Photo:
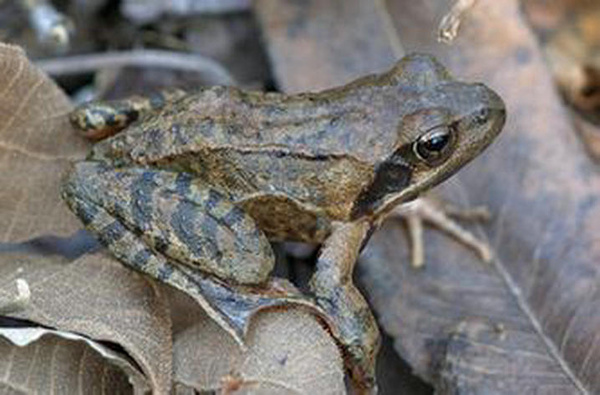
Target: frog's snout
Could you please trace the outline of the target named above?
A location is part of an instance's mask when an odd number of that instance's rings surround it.
[[[500,96],[493,90],[482,83],[476,83],[471,85],[471,93],[469,101],[471,102],[470,110],[466,112],[475,129],[480,132],[488,144],[492,140],[499,134],[503,127],[506,119],[506,107],[504,102]]]

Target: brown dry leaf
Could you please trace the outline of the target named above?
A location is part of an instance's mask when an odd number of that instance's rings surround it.
[[[345,394],[343,364],[337,346],[326,330],[316,321],[313,315],[299,309],[266,311],[256,316],[250,326],[246,340],[247,351],[244,351],[211,320],[205,315],[200,317],[196,323],[177,335],[174,344],[174,369],[175,379],[179,384],[194,388],[199,391],[221,390],[227,393],[280,394]]]
[[[384,329],[394,337],[397,351],[414,367],[416,373],[437,387],[441,393],[534,393],[563,394],[600,392],[600,360],[597,281],[600,246],[597,240],[600,212],[600,179],[572,133],[573,126],[554,91],[552,81],[533,36],[527,28],[516,1],[481,0],[463,16],[458,37],[450,48],[435,41],[439,24],[454,2],[439,0],[414,1],[398,0],[387,2],[406,51],[433,52],[461,79],[485,82],[501,94],[508,106],[508,123],[498,142],[441,190],[448,201],[489,205],[496,218],[478,233],[489,238],[498,256],[493,265],[485,265],[470,252],[439,232],[426,231],[427,263],[423,270],[410,269],[405,233],[399,224],[391,221],[369,241],[358,272]],[[341,16],[350,13],[354,2],[304,3],[263,0],[257,2],[258,9],[281,85],[296,90],[334,85],[358,76],[340,66],[360,57],[361,67],[379,71],[391,54],[363,51],[353,37],[368,37],[373,48],[386,48],[380,41],[386,38],[379,28],[361,29],[378,23],[345,24]],[[367,19],[373,19],[375,13],[362,3],[353,9]],[[312,34],[322,22],[347,28],[320,28],[328,37]]]
[[[549,362],[526,346],[532,340],[518,331],[508,331],[501,325],[495,325],[484,319],[472,318],[461,322],[448,330],[448,338],[444,346],[444,353],[438,362],[439,368],[436,389],[440,394],[474,393],[517,394],[542,393],[553,394],[569,394],[573,393],[569,386],[565,386],[560,373],[548,371]],[[534,381],[531,385],[525,381]],[[524,371],[526,377],[521,377]],[[498,376],[504,376],[501,380]]]
[[[0,183],[3,187],[0,193],[0,242],[16,242],[45,234],[68,235],[80,228],[79,223],[60,200],[59,187],[62,174],[69,161],[73,159],[83,157],[87,150],[87,143],[73,131],[65,115],[71,110],[71,105],[65,94],[46,76],[30,64],[22,50],[17,47],[0,44],[0,168],[5,170],[0,173]]]
[[[124,356],[96,342],[75,334],[34,327],[0,327],[0,390],[4,393],[27,393],[112,394],[143,393],[149,389],[142,373]]]
[[[4,304],[14,298],[14,284],[17,279],[25,280],[32,295],[21,311],[13,312],[11,316],[25,319],[65,331],[80,333],[92,339],[107,341],[118,344],[138,363],[148,378],[154,390],[162,394],[170,389],[171,363],[171,324],[167,301],[162,291],[149,279],[124,267],[110,257],[102,254],[92,254],[70,262],[55,257],[44,257],[24,255],[0,255],[0,303]]]

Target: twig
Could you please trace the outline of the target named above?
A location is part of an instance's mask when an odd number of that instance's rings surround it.
[[[58,76],[94,72],[106,68],[134,66],[141,67],[159,67],[206,74],[209,84],[234,85],[236,81],[225,68],[213,60],[200,55],[160,50],[134,50],[121,52],[110,52],[42,60],[36,62],[37,66],[47,73],[53,76]]]
[[[445,15],[440,23],[438,31],[438,41],[449,44],[456,38],[463,14],[470,10],[475,5],[478,0],[457,0],[449,12]]]

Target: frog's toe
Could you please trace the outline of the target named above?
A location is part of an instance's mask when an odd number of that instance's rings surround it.
[[[490,214],[487,209],[479,207],[473,209],[459,210],[453,207],[441,205],[426,198],[421,198],[403,205],[397,208],[393,215],[406,221],[409,233],[411,248],[411,265],[416,268],[422,267],[425,262],[424,253],[424,245],[423,224],[428,223],[433,225],[439,229],[453,237],[473,251],[485,262],[491,261],[493,257],[492,251],[488,244],[480,239],[471,232],[460,225],[450,217],[463,218],[461,219],[485,221],[490,219]]]

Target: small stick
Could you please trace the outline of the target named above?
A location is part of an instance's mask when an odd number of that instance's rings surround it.
[[[189,54],[171,51],[157,50],[133,50],[131,51],[98,53],[98,54],[81,55],[36,61],[37,66],[47,73],[53,76],[58,76],[94,72],[106,68],[133,66],[144,67],[160,67],[207,74],[209,84],[235,85],[235,80],[223,66],[211,59],[197,54]]]
[[[457,0],[456,2],[449,12],[445,15],[440,23],[438,31],[438,41],[449,44],[456,38],[461,21],[465,13],[475,6],[477,0]]]

